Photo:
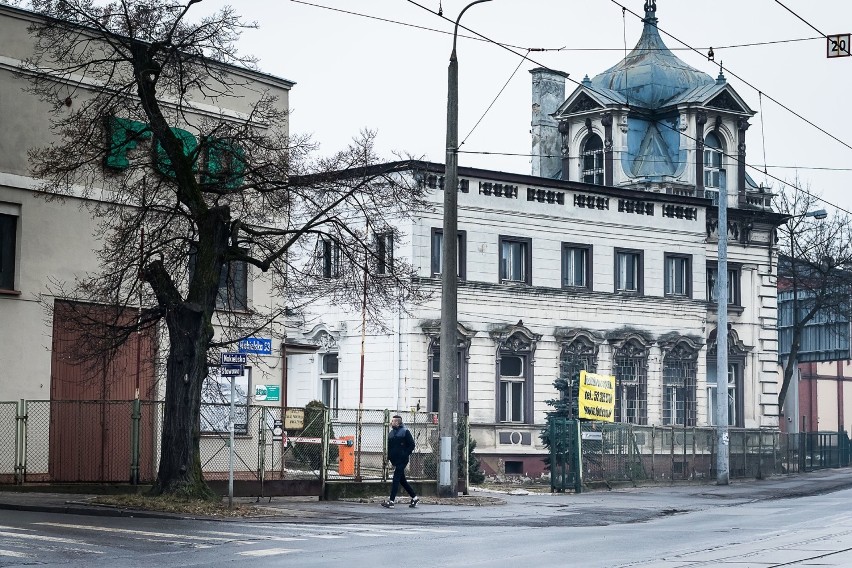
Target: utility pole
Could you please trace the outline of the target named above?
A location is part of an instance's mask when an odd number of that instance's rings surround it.
[[[457,204],[458,180],[458,62],[456,52],[456,45],[459,22],[466,10],[471,6],[491,0],[477,0],[467,5],[460,13],[455,23],[452,49],[448,70],[448,88],[445,180],[444,184],[442,254],[441,278],[442,282],[440,352],[439,407],[440,458],[438,474],[438,495],[442,497],[457,497],[458,481],[457,427],[458,421],[458,385],[457,330],[458,326],[457,303],[458,273],[458,227]]]
[[[717,454],[717,485],[729,485],[728,385],[728,289],[727,244],[728,231],[727,226],[727,184],[723,184],[719,189],[718,216],[717,314],[717,377],[716,410],[717,434],[716,442]]]

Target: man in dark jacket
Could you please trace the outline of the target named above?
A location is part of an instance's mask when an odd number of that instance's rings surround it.
[[[388,459],[395,468],[393,478],[390,498],[382,503],[383,507],[390,508],[394,507],[396,495],[400,485],[407,491],[411,498],[409,506],[414,508],[420,499],[405,478],[405,469],[409,461],[409,457],[415,448],[415,443],[412,435],[408,429],[403,426],[402,419],[399,415],[393,415],[391,423],[391,429],[388,436]]]

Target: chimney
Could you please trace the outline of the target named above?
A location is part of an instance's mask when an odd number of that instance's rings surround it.
[[[558,122],[551,116],[565,100],[565,83],[566,73],[542,68],[536,68],[529,71],[532,75],[532,120],[531,124],[532,146],[532,175],[554,179],[560,179],[562,166],[561,159],[561,136],[558,131]]]

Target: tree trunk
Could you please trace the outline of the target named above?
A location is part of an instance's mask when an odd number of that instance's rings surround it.
[[[187,498],[212,499],[216,497],[205,483],[201,469],[199,442],[200,438],[200,409],[202,384],[207,374],[206,361],[206,347],[210,339],[202,310],[184,305],[167,315],[170,341],[170,348],[167,362],[165,411],[161,441],[161,456],[157,480],[152,490],[154,494],[166,493]]]

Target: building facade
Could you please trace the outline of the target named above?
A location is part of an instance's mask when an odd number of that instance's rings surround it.
[[[617,376],[616,420],[633,424],[695,426],[713,424],[716,385],[715,344],[716,333],[715,274],[718,227],[715,203],[726,194],[729,206],[729,416],[733,427],[778,427],[778,392],[775,228],[782,218],[770,210],[770,194],[752,181],[745,171],[745,137],[752,111],[721,74],[715,79],[678,60],[665,46],[657,31],[656,3],[647,2],[644,31],[634,50],[616,66],[582,83],[565,97],[565,74],[543,69],[532,70],[532,176],[460,167],[459,197],[458,338],[460,401],[468,414],[486,471],[535,475],[542,471],[540,432],[558,376],[569,378],[582,369]],[[435,206],[401,227],[403,242],[391,243],[394,255],[404,255],[418,268],[422,286],[432,292],[433,301],[387,316],[385,330],[365,332],[363,387],[365,406],[437,412],[440,310],[443,165],[412,162],[410,175],[429,193]],[[288,338],[321,346],[319,352],[288,357],[289,397],[299,403],[319,397],[329,406],[351,407],[359,403],[361,364],[361,324],[359,315],[316,305],[288,326]]]

